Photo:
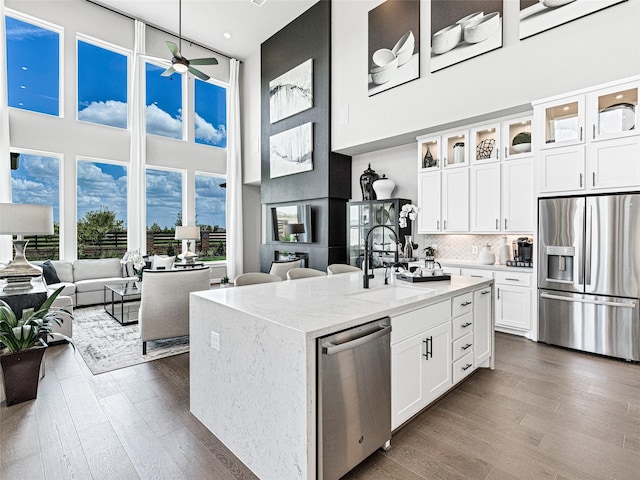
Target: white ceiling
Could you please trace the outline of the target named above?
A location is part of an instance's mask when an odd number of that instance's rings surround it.
[[[182,0],[182,37],[226,55],[242,60],[258,50],[261,44],[317,2],[319,0],[268,0],[260,8],[248,0]],[[179,29],[179,0],[88,0],[143,21],[149,25],[177,34]],[[231,33],[231,38],[227,39],[222,35],[226,32]]]

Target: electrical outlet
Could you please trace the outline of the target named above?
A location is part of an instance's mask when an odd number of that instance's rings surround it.
[[[215,350],[220,351],[220,335],[217,333],[213,331],[210,332],[211,337],[210,340],[210,344],[211,348]]]
[[[477,245],[473,245],[472,248],[472,253],[473,255],[477,255],[478,253],[478,247]]]

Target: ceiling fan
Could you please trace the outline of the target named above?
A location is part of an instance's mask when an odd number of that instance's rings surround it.
[[[176,72],[181,74],[184,73],[189,72],[203,80],[209,80],[209,76],[192,66],[193,65],[215,65],[219,63],[215,57],[207,58],[202,58],[189,60],[181,54],[181,44],[182,40],[181,29],[181,0],[179,0],[179,46],[170,41],[165,41],[172,55],[171,66],[160,75],[163,76],[169,76]]]

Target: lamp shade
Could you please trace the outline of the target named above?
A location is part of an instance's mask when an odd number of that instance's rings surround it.
[[[285,225],[285,233],[290,234],[300,234],[305,233],[305,231],[304,224],[300,223],[290,223]]]
[[[175,240],[196,240],[200,238],[200,227],[196,226],[177,226],[175,230]]]
[[[53,222],[53,207],[49,205],[21,204],[9,203],[0,203],[0,234],[21,235],[50,235],[54,233]]]

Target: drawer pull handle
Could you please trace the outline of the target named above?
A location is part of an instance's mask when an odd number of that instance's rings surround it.
[[[472,346],[472,344],[467,344],[461,347],[462,350],[466,350]]]
[[[461,306],[464,307],[465,307],[472,304],[472,302],[470,301],[465,302],[461,303]]]
[[[467,328],[467,327],[472,325],[472,322],[468,322],[466,323],[461,325],[461,328]]]
[[[514,281],[519,282],[520,280],[516,278],[508,278],[508,277],[504,279],[507,281]]]
[[[483,278],[482,275],[472,275],[474,274],[470,275],[472,277],[479,278]]]
[[[429,357],[433,357],[432,347],[433,345],[433,337],[431,336],[422,341],[426,344],[425,351],[426,353],[422,355],[427,359],[425,360],[429,360]]]
[[[471,365],[473,364],[466,364],[463,368],[462,366],[462,370],[465,371],[473,366]]]
[[[491,293],[491,291],[489,290],[485,291],[483,291],[482,290],[481,295],[485,295]]]

